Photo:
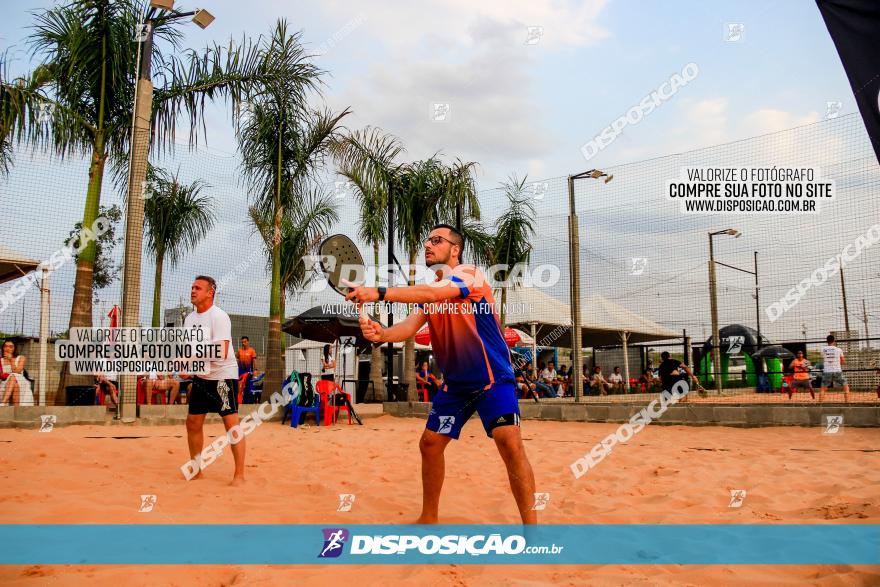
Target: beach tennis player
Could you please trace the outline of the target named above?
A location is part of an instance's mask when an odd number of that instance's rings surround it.
[[[197,309],[188,315],[183,323],[185,328],[201,327],[208,332],[212,343],[220,345],[221,359],[209,361],[206,373],[193,376],[189,400],[189,410],[186,422],[187,437],[190,455],[194,462],[199,463],[204,443],[203,425],[207,413],[217,413],[221,418],[227,432],[239,423],[237,399],[238,365],[232,343],[231,322],[227,313],[214,304],[217,283],[213,278],[201,275],[196,277],[191,287],[191,302]],[[232,486],[244,482],[245,460],[245,441],[242,435],[237,442],[230,440],[235,466]],[[200,470],[193,478],[200,478],[202,474]],[[182,378],[189,377],[181,373]]]
[[[461,234],[450,225],[440,224],[432,229],[425,244],[425,263],[437,273],[437,280],[431,284],[389,288],[353,286],[345,298],[357,303],[382,301],[417,304],[413,312],[399,324],[384,328],[361,313],[360,325],[365,338],[373,342],[398,342],[411,338],[426,322],[429,328],[434,355],[445,378],[447,389],[436,395],[419,445],[422,458],[423,504],[421,514],[416,523],[437,523],[440,496],[445,474],[444,450],[450,441],[458,438],[465,422],[477,411],[487,435],[493,439],[507,469],[509,480],[523,523],[534,524],[538,518],[533,510],[535,485],[533,472],[522,443],[516,384],[508,348],[503,337],[498,314],[490,285],[475,266],[460,263],[464,242]]]

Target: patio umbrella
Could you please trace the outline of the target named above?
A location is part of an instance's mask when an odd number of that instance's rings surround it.
[[[370,344],[363,336],[356,314],[334,311],[331,306],[316,306],[283,323],[282,331],[299,338],[321,342],[332,343],[341,337],[355,337],[357,347],[364,347]]]
[[[772,345],[761,349],[761,350],[752,354],[752,358],[777,358],[782,360],[786,360],[794,358],[794,354],[787,349],[779,345]]]

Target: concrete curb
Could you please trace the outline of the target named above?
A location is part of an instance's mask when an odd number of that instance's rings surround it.
[[[185,405],[138,405],[138,418],[130,424],[115,418],[115,412],[110,412],[103,406],[12,406],[0,407],[0,428],[9,428],[40,429],[42,415],[55,415],[56,419],[53,428],[74,425],[104,425],[108,426],[139,425],[153,426],[168,425],[184,425],[189,407]],[[381,404],[355,404],[354,408],[362,420],[382,416],[383,412]],[[255,411],[261,404],[244,404],[239,407],[239,413],[242,417]],[[220,423],[220,418],[215,414],[207,414],[206,423]],[[280,410],[267,421],[280,422],[284,411]],[[427,415],[426,406],[419,415]]]
[[[720,404],[716,405],[688,403],[669,406],[664,414],[651,423],[663,425],[752,427],[785,426],[798,426],[813,427],[824,425],[826,415],[844,415],[844,426],[859,427],[880,427],[880,405],[854,405],[825,403],[821,405],[751,404]],[[621,423],[627,421],[649,403],[602,403],[575,404],[520,402],[521,419],[556,421],[598,422]],[[383,407],[386,414],[401,417],[424,417],[428,412],[429,404],[420,402],[385,402]]]

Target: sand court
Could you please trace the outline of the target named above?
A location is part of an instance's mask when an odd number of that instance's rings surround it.
[[[0,468],[5,490],[0,498],[1,523],[89,524],[356,524],[409,523],[417,517],[421,501],[420,458],[417,442],[424,424],[421,419],[384,416],[366,420],[364,426],[302,427],[294,430],[271,421],[248,436],[247,484],[229,488],[233,465],[229,450],[207,469],[203,480],[185,482],[179,468],[188,458],[183,426],[59,426],[49,433],[18,429],[0,429]],[[576,480],[569,465],[618,427],[614,424],[526,421],[523,428],[525,445],[535,471],[537,490],[551,495],[539,518],[542,524],[600,523],[605,524],[880,523],[880,430],[847,428],[837,435],[822,434],[822,428],[746,428],[649,426],[625,445],[618,445],[602,462]],[[15,585],[71,585],[86,579],[94,585],[139,584],[270,584],[302,580],[331,585],[349,579],[368,583],[414,581],[420,584],[729,584],[732,579],[758,584],[872,585],[880,583],[880,569],[863,566],[740,566],[672,565],[522,566],[508,565],[354,566],[152,566],[127,578],[133,567],[84,565],[75,567],[40,565],[0,567],[0,582]],[[519,518],[499,455],[475,420],[447,450],[446,475],[440,510],[442,523],[517,523]],[[356,495],[351,512],[337,512],[340,494]],[[732,490],[746,491],[741,507],[730,508]],[[206,425],[206,442],[223,431],[221,424]],[[144,495],[156,497],[151,511],[141,512]]]

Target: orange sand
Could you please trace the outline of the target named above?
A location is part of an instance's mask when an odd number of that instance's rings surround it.
[[[248,437],[247,485],[233,490],[227,484],[233,471],[229,450],[205,472],[205,480],[185,482],[178,468],[188,458],[183,426],[78,426],[40,433],[35,430],[0,429],[0,523],[274,523],[408,523],[419,515],[421,492],[417,441],[424,421],[384,416],[366,420],[365,425],[291,429],[276,423],[263,425]],[[650,426],[577,481],[568,466],[618,425],[525,421],[524,438],[540,491],[551,493],[550,503],[539,519],[545,523],[880,523],[880,430],[847,428],[839,435],[822,435],[820,428],[737,428]],[[734,585],[880,585],[880,568],[861,566],[475,566],[188,566],[56,566],[0,567],[1,585],[225,585],[338,584],[427,585]],[[447,451],[447,478],[441,503],[442,523],[515,523],[519,520],[500,459],[475,418]],[[745,489],[748,494],[741,509],[728,508],[730,489]],[[336,512],[340,492],[356,494],[352,512]],[[141,494],[157,494],[157,504],[151,513],[138,513]],[[207,439],[223,431],[220,423],[206,426]],[[308,497],[309,508],[292,511]]]

